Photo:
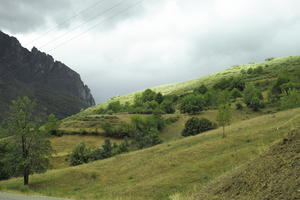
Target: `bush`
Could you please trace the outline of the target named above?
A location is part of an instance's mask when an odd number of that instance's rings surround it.
[[[248,107],[253,109],[254,111],[258,111],[259,109],[264,107],[263,97],[260,91],[251,84],[249,84],[246,88],[244,92],[244,102]]]
[[[288,109],[295,108],[300,106],[300,93],[296,91],[298,90],[293,89],[289,90],[282,98],[281,96],[280,103],[280,108],[283,109]]]
[[[240,101],[238,101],[238,103],[237,101],[235,105],[237,110],[242,110],[243,108],[243,103]]]
[[[180,116],[173,116],[175,117],[170,117],[165,120],[166,124],[171,124],[177,122],[180,118]]]
[[[89,162],[89,158],[91,151],[88,147],[87,148],[84,142],[79,143],[81,144],[76,145],[74,149],[69,156],[69,161],[71,166],[74,166]]]
[[[206,100],[203,95],[189,94],[191,95],[186,96],[181,100],[180,105],[180,109],[181,113],[185,113],[194,114],[198,113],[204,109],[206,105]]]
[[[175,105],[173,101],[170,99],[168,98],[164,100],[161,104],[161,108],[164,112],[168,114],[172,114],[175,113],[176,109],[175,111]]]
[[[209,130],[216,128],[216,124],[207,119],[203,118],[192,117],[185,123],[185,127],[182,133],[183,136],[189,136],[196,135]]]
[[[208,88],[204,85],[202,84],[201,86],[195,89],[195,92],[202,94],[205,94],[208,90]]]
[[[234,88],[231,92],[231,98],[235,99],[241,97],[242,97],[242,93],[236,88]]]

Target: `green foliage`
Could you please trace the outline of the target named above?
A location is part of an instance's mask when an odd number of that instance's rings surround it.
[[[226,104],[223,104],[219,105],[217,117],[216,119],[219,125],[223,127],[223,137],[225,137],[225,126],[230,124],[231,123],[232,115],[232,111],[230,105],[225,103]]]
[[[185,127],[183,131],[182,130],[182,135],[185,136],[190,136],[199,134],[212,129],[216,128],[216,124],[212,122],[205,118],[202,118],[192,117],[185,123]]]
[[[247,71],[247,74],[253,74],[253,70],[254,72],[253,68],[249,68]]]
[[[60,125],[60,121],[58,120],[54,114],[50,114],[48,117],[48,122],[44,125],[45,129],[46,132],[52,135],[59,136],[63,135],[62,134],[58,129]]]
[[[155,101],[159,104],[161,104],[162,103],[164,99],[163,95],[159,92],[160,93],[157,93],[155,97]]]
[[[244,103],[250,108],[254,111],[258,111],[259,109],[264,107],[263,97],[261,93],[253,84],[249,84],[245,89],[244,94]]]
[[[253,73],[256,74],[262,74],[263,72],[264,71],[262,66],[257,66],[259,67],[254,68]]]
[[[172,99],[168,98],[165,98],[163,102],[162,101],[160,108],[161,106],[161,108],[165,113],[170,114],[175,113],[175,110],[176,112],[174,101],[173,103]]]
[[[204,93],[208,92],[208,88],[204,85],[202,84],[201,86],[195,89],[195,92],[202,94],[206,94]]]
[[[140,149],[156,145],[161,143],[162,142],[159,137],[159,130],[163,129],[165,125],[164,121],[160,115],[155,115],[151,116],[146,118],[147,119],[143,119],[140,117],[136,116],[131,119],[133,130],[131,134],[131,138],[133,138],[136,145]]]
[[[166,119],[165,120],[166,125],[167,124],[171,124],[177,122],[180,118],[180,116],[178,115],[176,116],[170,117]]]
[[[8,126],[9,132],[13,138],[12,143],[15,149],[13,156],[15,161],[14,166],[16,170],[15,174],[23,174],[24,178],[24,185],[27,185],[29,182],[29,175],[35,173],[40,173],[45,172],[50,165],[49,158],[52,154],[52,150],[50,142],[47,137],[46,133],[41,131],[40,126],[40,121],[37,117],[35,113],[36,103],[27,97],[23,97],[12,101],[12,105],[9,112],[8,119]]]
[[[91,151],[86,145],[84,142],[79,143],[81,144],[76,145],[74,149],[69,156],[69,161],[71,166],[74,166],[82,164],[90,162],[89,161],[89,156],[91,152]]]
[[[182,98],[180,102],[180,109],[181,113],[195,114],[201,112],[199,111],[203,111],[206,105],[206,100],[203,95],[199,94],[191,94]]]
[[[130,136],[131,128],[130,124],[126,123],[127,122],[122,122],[119,124],[115,126],[108,122],[103,122],[101,125],[101,126],[104,131],[106,137],[119,138],[123,138],[128,137]]]
[[[242,101],[237,101],[235,105],[237,110],[242,110],[244,108],[243,103]]]
[[[121,106],[120,101],[116,101],[109,103],[107,107],[107,110],[109,110],[113,112],[114,113],[121,112],[122,110],[122,104]]]
[[[241,91],[236,88],[234,88],[231,92],[231,98],[235,99],[239,98],[243,96],[241,92],[239,92]]]
[[[213,88],[217,90],[231,90],[235,88],[240,89],[238,90],[243,91],[245,87],[245,82],[242,77],[233,77],[229,78],[223,78],[218,81],[214,84]]]
[[[0,141],[0,180],[4,180],[9,178],[13,176],[15,170],[13,166],[14,166],[14,159],[12,154],[14,150],[13,146],[7,142],[5,141]]]
[[[113,150],[111,142],[109,139],[105,139],[105,141],[103,145],[102,146],[102,150],[103,148],[102,154],[103,158],[108,158],[112,156],[113,155],[112,152],[112,148]]]
[[[148,102],[155,100],[156,96],[156,93],[150,89],[146,89],[142,94],[141,99],[143,103]]]
[[[288,109],[295,108],[300,106],[300,93],[295,89],[290,89],[285,95],[281,97],[280,102],[280,108],[283,109]]]

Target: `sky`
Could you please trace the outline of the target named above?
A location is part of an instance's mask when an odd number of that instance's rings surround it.
[[[17,37],[23,46],[30,49],[34,46],[40,50],[49,54],[79,73],[82,79],[90,88],[97,103],[102,102],[114,96],[125,94],[159,85],[189,80],[220,71],[232,65],[263,61],[267,57],[280,57],[300,54],[300,0],[184,0],[87,0],[83,1],[67,0],[0,0],[0,30]]]

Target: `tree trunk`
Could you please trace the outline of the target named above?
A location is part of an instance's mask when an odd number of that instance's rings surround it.
[[[225,132],[225,126],[223,126],[223,138],[225,138],[226,137]]]
[[[24,174],[23,172],[24,180],[24,185],[28,185],[29,183],[29,174],[28,169],[24,169]]]

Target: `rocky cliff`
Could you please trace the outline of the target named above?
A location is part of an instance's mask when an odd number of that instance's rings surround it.
[[[22,47],[18,40],[0,31],[0,116],[7,109],[10,102],[12,100],[19,96],[29,96],[37,101],[46,114],[54,113],[61,118],[74,114],[85,108],[95,105],[95,102],[90,90],[82,81],[79,74],[60,62],[53,59],[53,57],[42,52],[35,48],[30,51]]]

